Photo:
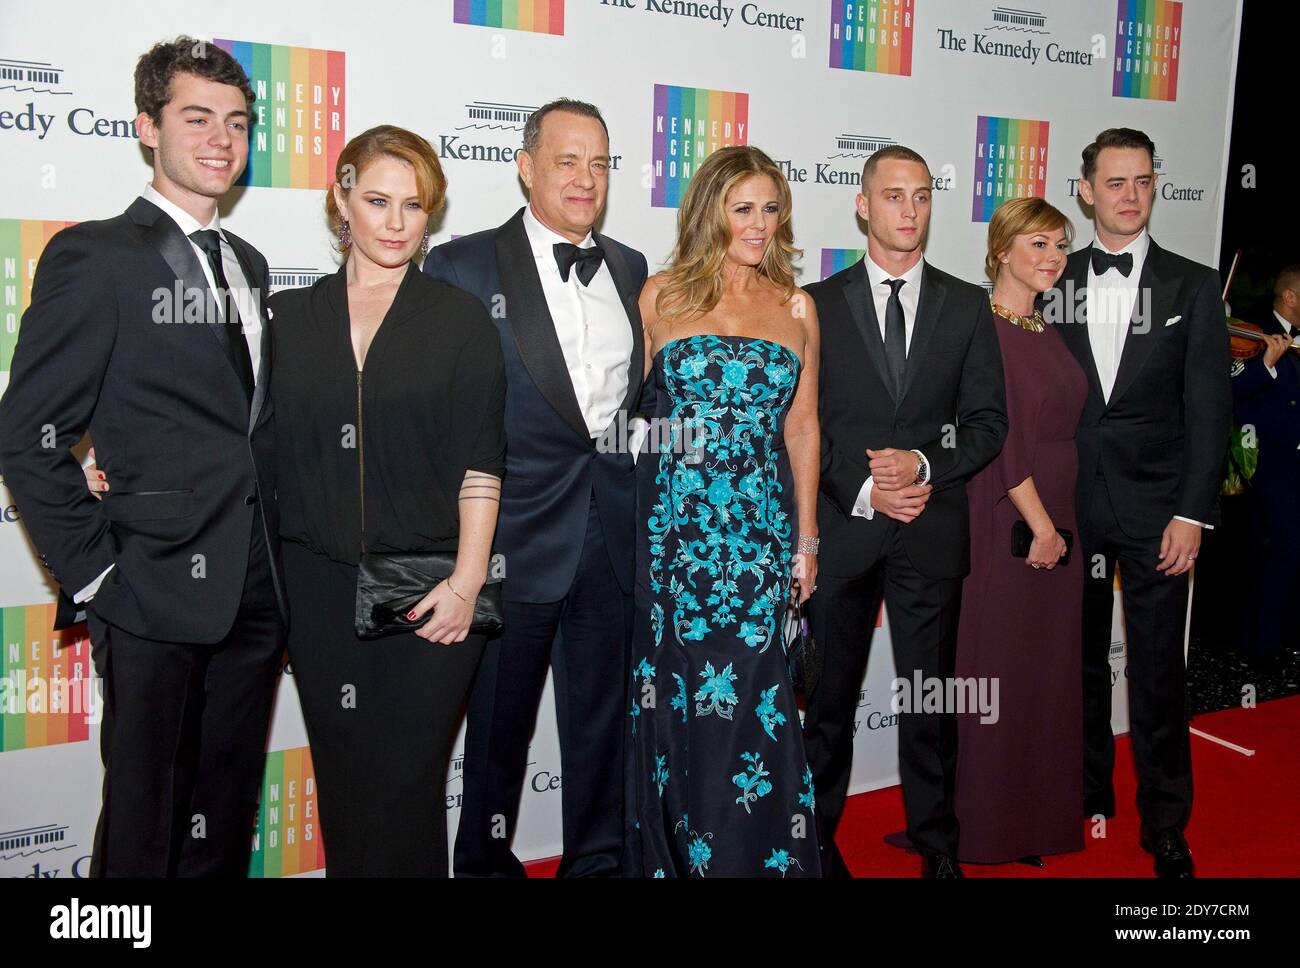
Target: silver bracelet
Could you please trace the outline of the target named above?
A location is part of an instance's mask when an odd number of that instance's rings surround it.
[[[800,554],[810,554],[816,556],[818,553],[820,539],[819,537],[808,535],[800,535],[798,539],[797,552]]]

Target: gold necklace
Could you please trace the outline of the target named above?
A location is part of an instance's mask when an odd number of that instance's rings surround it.
[[[1024,316],[1016,313],[991,300],[991,308],[993,313],[1027,331],[1038,333],[1044,332],[1045,324],[1040,313],[1036,309],[1032,316]]]

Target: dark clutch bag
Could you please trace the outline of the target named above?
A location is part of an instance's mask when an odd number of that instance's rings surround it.
[[[798,603],[796,594],[787,605],[782,624],[783,640],[788,671],[793,689],[809,697],[814,693],[821,676],[823,655],[810,632],[803,605]]]
[[[360,559],[356,591],[355,632],[360,639],[372,639],[401,632],[413,632],[428,621],[427,614],[412,622],[406,615],[436,585],[450,576],[455,568],[455,554],[450,552],[366,553]],[[470,634],[494,634],[502,628],[501,580],[490,573],[476,600]]]
[[[1020,558],[1026,558],[1029,552],[1033,538],[1032,530],[1024,520],[1016,520],[1012,526],[1012,556]],[[1065,529],[1056,529],[1058,534],[1062,537],[1066,545],[1066,551],[1057,562],[1061,565],[1067,565],[1073,545],[1073,532]]]

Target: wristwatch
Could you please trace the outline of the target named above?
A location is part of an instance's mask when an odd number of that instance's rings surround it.
[[[918,456],[917,474],[913,484],[923,484],[928,483],[930,472],[930,468],[927,460],[921,452],[916,450],[910,451]]]

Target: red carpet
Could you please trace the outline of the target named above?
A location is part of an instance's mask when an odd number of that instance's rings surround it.
[[[1252,709],[1232,709],[1196,717],[1192,727],[1256,752],[1249,757],[1193,734],[1192,741],[1196,804],[1186,832],[1200,877],[1300,876],[1300,838],[1296,834],[1300,796],[1300,696],[1271,701]],[[1152,876],[1151,858],[1139,848],[1131,749],[1127,736],[1118,739],[1115,779],[1118,814],[1108,822],[1104,837],[1088,837],[1085,851],[1045,858],[1044,870],[1017,864],[985,866],[963,865],[970,877],[1037,877]],[[836,838],[842,853],[856,877],[916,877],[919,872],[919,858],[885,844],[881,837],[904,826],[901,792],[897,786],[850,797]],[[554,877],[558,857],[527,865],[531,877]]]

